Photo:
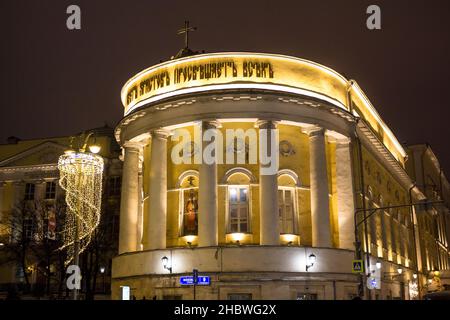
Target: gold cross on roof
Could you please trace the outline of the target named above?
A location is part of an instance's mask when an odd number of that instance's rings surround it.
[[[198,28],[194,27],[190,27],[189,25],[189,21],[185,21],[185,25],[184,28],[178,30],[177,34],[179,35],[181,34],[185,34],[185,48],[188,48],[189,40],[189,33],[190,31],[194,31]]]

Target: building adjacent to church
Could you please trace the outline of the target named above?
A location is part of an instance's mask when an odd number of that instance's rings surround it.
[[[64,253],[56,250],[61,244],[62,238],[60,234],[65,220],[65,194],[59,183],[58,159],[67,149],[76,147],[78,140],[68,136],[23,140],[13,137],[8,138],[8,143],[0,145],[0,299],[13,292],[28,295],[41,295],[65,296],[67,292],[65,283],[66,273],[64,264],[65,258]],[[84,272],[83,291],[86,294],[86,286],[91,287],[91,292],[101,294],[109,293],[112,257],[117,254],[122,163],[119,159],[120,149],[115,140],[112,129],[106,126],[90,130],[101,149],[100,154],[104,160],[102,219],[98,231],[94,236],[93,244],[81,257],[81,268]],[[89,279],[90,283],[86,284],[85,279]]]

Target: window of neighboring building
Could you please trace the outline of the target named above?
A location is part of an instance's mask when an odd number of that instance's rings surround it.
[[[250,293],[229,293],[227,297],[228,300],[252,300],[252,294]]]
[[[193,175],[184,177],[180,184],[180,236],[194,235],[198,235],[198,177]]]
[[[45,199],[55,199],[56,197],[56,182],[52,181],[50,182],[46,182]]]
[[[34,200],[35,190],[35,184],[31,183],[26,183],[25,187],[25,191],[24,200]]]
[[[24,218],[23,223],[23,229],[22,231],[24,235],[24,238],[28,240],[32,240],[33,239],[34,231],[34,223],[32,218]]]
[[[108,195],[111,196],[120,196],[121,190],[121,177],[119,176],[115,176],[113,177],[109,177],[108,182]]]
[[[234,186],[229,186],[228,189],[229,215],[229,231],[232,233],[244,233],[249,232],[249,207],[248,186],[242,186],[236,185]]]

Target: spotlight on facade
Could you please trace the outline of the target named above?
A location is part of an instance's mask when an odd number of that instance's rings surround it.
[[[428,283],[431,284],[432,284],[433,280],[432,279],[428,279]]]
[[[398,268],[397,271],[400,276],[403,272],[403,269],[402,268]]]
[[[173,267],[169,266],[169,260],[167,256],[163,256],[161,259],[163,266],[164,269],[169,270],[170,273],[172,273],[172,268]]]
[[[415,272],[413,275],[414,280],[415,279],[417,279],[417,274]]]
[[[194,242],[195,241],[197,237],[194,235],[188,235],[184,237],[184,240],[189,247],[191,247]]]
[[[314,254],[310,254],[308,257],[308,262],[306,266],[306,271],[307,271],[313,266],[316,261],[316,256]]]
[[[242,233],[234,233],[230,235],[232,236],[231,237],[234,242],[236,242],[236,244],[240,245],[242,240],[244,239],[244,234]]]
[[[434,276],[439,277],[440,276],[440,272],[438,271],[434,271]]]
[[[103,265],[102,268],[101,266],[99,270],[101,274],[104,274],[105,272],[105,268]]]
[[[281,237],[282,242],[287,244],[289,246],[293,244],[297,240],[297,236],[294,234],[282,234]]]
[[[376,267],[377,269],[381,269],[382,265],[380,261],[377,261],[376,263]]]
[[[101,149],[100,145],[94,144],[92,145],[90,145],[89,148],[90,152],[95,154],[99,153]]]

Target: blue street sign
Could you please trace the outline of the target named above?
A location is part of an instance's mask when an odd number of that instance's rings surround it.
[[[194,285],[194,277],[192,276],[184,276],[180,277],[180,285]],[[198,276],[198,280],[196,284],[197,285],[210,285],[211,283],[211,281],[210,276]]]

